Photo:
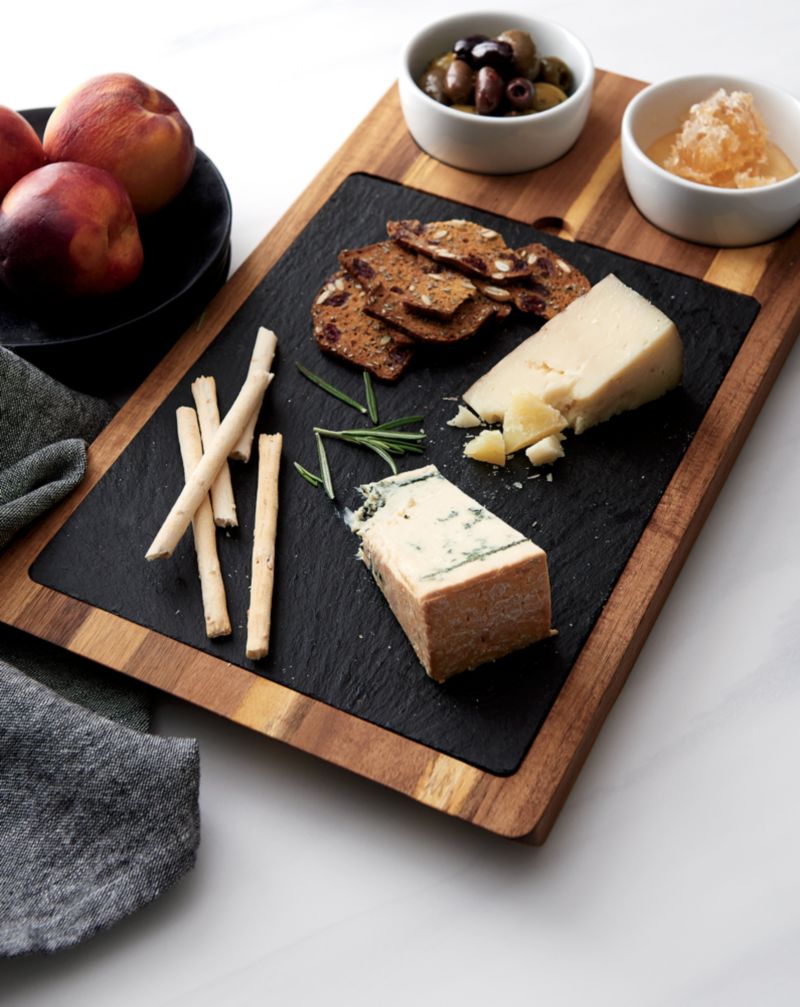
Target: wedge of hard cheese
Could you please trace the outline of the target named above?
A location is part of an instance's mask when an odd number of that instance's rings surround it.
[[[360,487],[366,501],[355,516],[352,526],[361,539],[361,554],[429,676],[439,681],[496,659],[550,635],[551,603],[546,553],[448,481],[431,465]]]
[[[683,348],[676,326],[664,313],[613,275],[608,275],[503,358],[464,393],[463,400],[487,422],[502,422],[514,392],[524,389],[536,395],[563,414],[577,434],[617,414],[635,408],[658,397],[679,384],[682,374]]]

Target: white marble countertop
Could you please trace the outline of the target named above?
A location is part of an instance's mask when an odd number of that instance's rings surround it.
[[[0,1000],[5,1005],[131,1005],[472,1004],[529,1001],[553,1005],[725,1005],[793,1005],[800,1002],[800,793],[800,535],[800,351],[790,356],[544,848],[502,841],[287,747],[167,698],[158,702],[157,730],[200,739],[202,840],[196,869],[175,888],[116,928],[67,953],[0,963]],[[392,83],[401,42],[424,22],[462,7],[443,0],[410,0],[386,7],[354,0],[170,4],[144,0],[125,8],[79,0],[71,4],[21,4],[5,17],[0,103],[21,109],[51,104],[82,79],[111,69],[132,72],[172,95],[193,125],[198,143],[221,169],[233,196],[233,266],[242,261]],[[588,0],[558,0],[545,12],[581,34],[599,66],[648,81],[693,71],[748,72],[800,95],[800,13],[790,0],[737,5],[719,0],[597,4]]]

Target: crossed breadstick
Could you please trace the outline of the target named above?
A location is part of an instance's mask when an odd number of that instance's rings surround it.
[[[271,364],[271,354],[268,360],[263,350],[271,344],[274,352],[275,336],[269,330],[261,329],[258,335],[248,375],[233,404],[204,447],[202,459],[192,471],[182,490],[147,551],[145,558],[151,560],[170,557],[201,503],[209,492],[232,451],[241,448],[242,435],[254,427],[265,392],[274,376],[268,369]],[[251,453],[248,445],[245,456]]]
[[[208,637],[230,634],[224,587],[219,571],[213,525],[231,526],[237,523],[230,479],[226,477],[228,456],[247,461],[251,452],[255,426],[265,392],[274,377],[270,370],[277,343],[274,333],[262,327],[258,333],[246,380],[227,414],[220,422],[214,378],[200,378],[191,386],[199,413],[184,406],[177,410],[180,440],[186,483],[146,553],[146,560],[170,557],[189,525],[193,523]],[[269,644],[271,598],[273,590],[278,476],[282,438],[278,435],[259,437],[259,465],[250,606],[248,612],[247,658],[258,659],[266,656]],[[199,442],[201,430],[203,435],[202,457]]]

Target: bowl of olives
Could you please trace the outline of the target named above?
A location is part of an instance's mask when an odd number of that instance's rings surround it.
[[[466,13],[439,20],[418,32],[404,48],[399,78],[400,99],[408,129],[421,148],[436,159],[458,168],[487,174],[507,174],[532,170],[557,160],[574,145],[585,123],[591,102],[594,68],[588,49],[575,35],[552,21],[495,11]]]

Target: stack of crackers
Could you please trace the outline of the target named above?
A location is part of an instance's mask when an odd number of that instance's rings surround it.
[[[387,380],[396,380],[408,368],[417,350],[427,344],[446,344],[470,338],[493,322],[508,316],[513,309],[548,320],[591,286],[582,273],[544,245],[536,243],[512,251],[498,232],[465,219],[422,223],[416,220],[388,221],[388,240],[339,253],[340,270],[326,282],[313,301],[312,316],[314,336],[321,349]]]

